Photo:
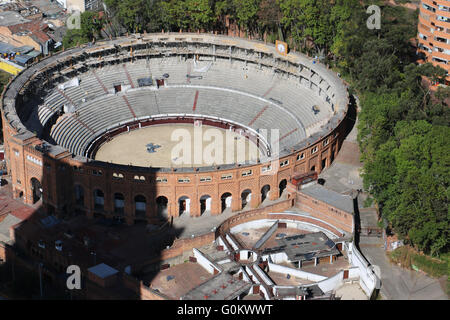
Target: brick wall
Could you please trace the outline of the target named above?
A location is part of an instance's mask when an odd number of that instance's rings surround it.
[[[299,209],[308,213],[312,216],[325,221],[347,232],[352,233],[354,226],[353,214],[342,210],[324,202],[314,198],[299,191],[297,195],[296,207]]]
[[[141,282],[140,285],[140,296],[141,300],[169,300],[170,298],[164,295],[153,290],[146,286]]]
[[[5,244],[2,242],[0,242],[0,260],[3,262],[7,261],[6,260],[6,251]]]
[[[32,197],[30,178],[37,178],[42,184],[44,190],[43,201],[44,207],[57,213],[72,212],[75,208],[84,211],[89,218],[97,214],[101,214],[108,218],[115,217],[113,193],[122,193],[125,199],[124,218],[128,224],[133,224],[136,218],[134,199],[138,194],[146,197],[147,211],[143,218],[152,224],[157,216],[155,203],[158,196],[165,196],[168,200],[168,212],[170,216],[178,216],[180,209],[179,198],[186,195],[191,201],[191,216],[200,215],[200,198],[204,195],[211,196],[211,211],[212,215],[221,213],[221,197],[226,191],[232,194],[232,211],[239,211],[242,207],[241,194],[246,189],[250,189],[252,193],[251,208],[257,208],[261,201],[261,190],[266,184],[270,186],[269,199],[274,200],[279,197],[279,185],[282,180],[289,180],[293,174],[308,172],[313,168],[319,173],[323,170],[322,164],[325,159],[325,166],[329,166],[339,151],[347,121],[339,120],[339,124],[324,136],[317,137],[316,141],[307,145],[301,150],[294,151],[279,161],[290,161],[287,165],[280,169],[273,175],[261,174],[263,164],[245,167],[238,167],[228,170],[218,170],[206,173],[153,172],[130,166],[95,165],[91,163],[87,164],[74,160],[69,153],[58,155],[56,159],[49,155],[45,156],[33,150],[32,145],[41,141],[35,137],[21,142],[12,137],[18,133],[2,113],[5,136],[5,153],[12,175],[12,184],[17,198],[21,193],[26,203],[31,203]],[[93,194],[95,189],[101,189],[105,195],[105,205],[103,210],[99,211],[94,208]],[[59,62],[50,63],[46,71],[52,73],[68,60],[75,57],[71,55],[60,57]],[[74,185],[80,185],[84,191],[84,203],[80,205],[75,204]],[[27,155],[32,155],[45,163],[43,168],[27,161]],[[28,105],[17,96],[16,105],[18,112]],[[189,183],[178,184],[179,177],[186,177],[190,179]],[[123,179],[117,181],[113,177],[113,173],[123,173]],[[201,176],[211,176],[212,181],[200,183]],[[254,173],[250,176],[242,176],[242,171],[251,169]],[[147,179],[143,182],[134,180],[135,175],[143,176]],[[220,179],[223,174],[231,174],[232,178],[228,180]],[[167,179],[167,183],[155,183],[158,177]],[[102,170],[102,176],[96,176],[92,172]],[[82,168],[83,172],[73,170],[74,167]],[[51,167],[47,172],[45,168],[47,162]],[[18,150],[18,157],[14,155],[13,149]],[[59,169],[61,165],[66,168],[64,172]],[[89,55],[90,49],[84,51]],[[97,46],[91,50],[98,50]]]

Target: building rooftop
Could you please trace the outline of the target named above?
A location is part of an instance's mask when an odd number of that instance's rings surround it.
[[[25,54],[25,55],[16,56],[14,60],[16,62],[24,64],[28,63],[29,61],[33,59],[34,58],[30,56]]]
[[[215,276],[211,279],[198,286],[190,291],[182,297],[182,300],[230,300],[234,299],[244,293],[248,292],[252,286],[250,283],[240,280],[235,278],[229,274],[222,272]]]
[[[21,16],[18,12],[12,11],[3,11],[5,12],[0,12],[0,26],[9,26],[26,23],[30,22],[32,21]]]
[[[103,279],[107,278],[118,273],[119,271],[111,267],[104,263],[102,263],[88,269],[88,271]]]
[[[329,189],[317,183],[311,184],[304,187],[299,191],[305,194],[313,197],[324,202],[344,211],[348,212],[353,214],[354,210],[353,209],[353,199],[347,195],[343,195],[339,193]]]
[[[169,268],[157,271],[157,273],[149,273],[142,276],[142,279],[145,285],[158,292],[173,299],[178,300],[192,289],[211,279],[213,275],[207,272],[200,264],[193,262],[187,262],[169,266],[171,267]]]
[[[22,220],[10,214],[7,214],[4,218],[0,220],[0,241],[9,242],[10,238],[9,228],[14,225],[22,221]]]
[[[16,47],[13,46],[9,44],[2,42],[0,42],[0,53],[12,53],[16,52]]]
[[[312,285],[310,286],[286,287],[277,288],[277,297],[292,297],[299,296],[303,295],[309,297],[319,297],[324,295],[324,293],[320,288],[318,285]]]
[[[52,17],[60,15],[62,15],[64,9],[57,1],[41,0],[33,0],[31,1],[27,1],[29,5],[31,5],[38,8],[46,17]]]
[[[335,243],[331,240],[322,232],[317,232],[315,233],[302,234],[281,238],[283,239],[277,239],[278,246],[270,248],[266,248],[261,254],[264,255],[281,252],[285,252],[287,254],[289,261],[298,261],[309,260],[320,257],[339,254],[339,251],[335,248]]]

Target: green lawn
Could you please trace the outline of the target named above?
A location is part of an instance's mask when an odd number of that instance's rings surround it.
[[[0,92],[4,91],[3,90],[4,85],[6,85],[8,83],[9,79],[11,76],[10,74],[5,72],[1,70],[0,71]]]

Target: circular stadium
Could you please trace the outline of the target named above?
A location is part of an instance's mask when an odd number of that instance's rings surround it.
[[[5,139],[5,151],[15,197],[29,204],[40,202],[49,213],[65,214],[74,212],[92,217],[122,218],[127,224],[154,221],[182,215],[198,216],[259,207],[265,201],[274,200],[282,196],[287,184],[294,175],[314,171],[319,173],[333,162],[344,138],[349,97],[346,87],[336,74],[313,59],[295,52],[285,53],[273,45],[262,42],[209,34],[163,33],[159,34],[138,34],[67,50],[39,61],[15,77],[5,89],[2,102],[2,117]]]

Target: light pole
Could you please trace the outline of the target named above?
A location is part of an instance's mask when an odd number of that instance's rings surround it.
[[[43,297],[43,293],[42,278],[42,269],[43,263],[39,263],[39,273],[40,289],[40,296],[42,300]]]
[[[14,262],[14,258],[10,261],[12,261],[12,278],[14,284],[15,282],[15,277]]]
[[[96,264],[96,254],[93,250],[91,253],[92,256],[93,254],[94,263],[94,267]]]

